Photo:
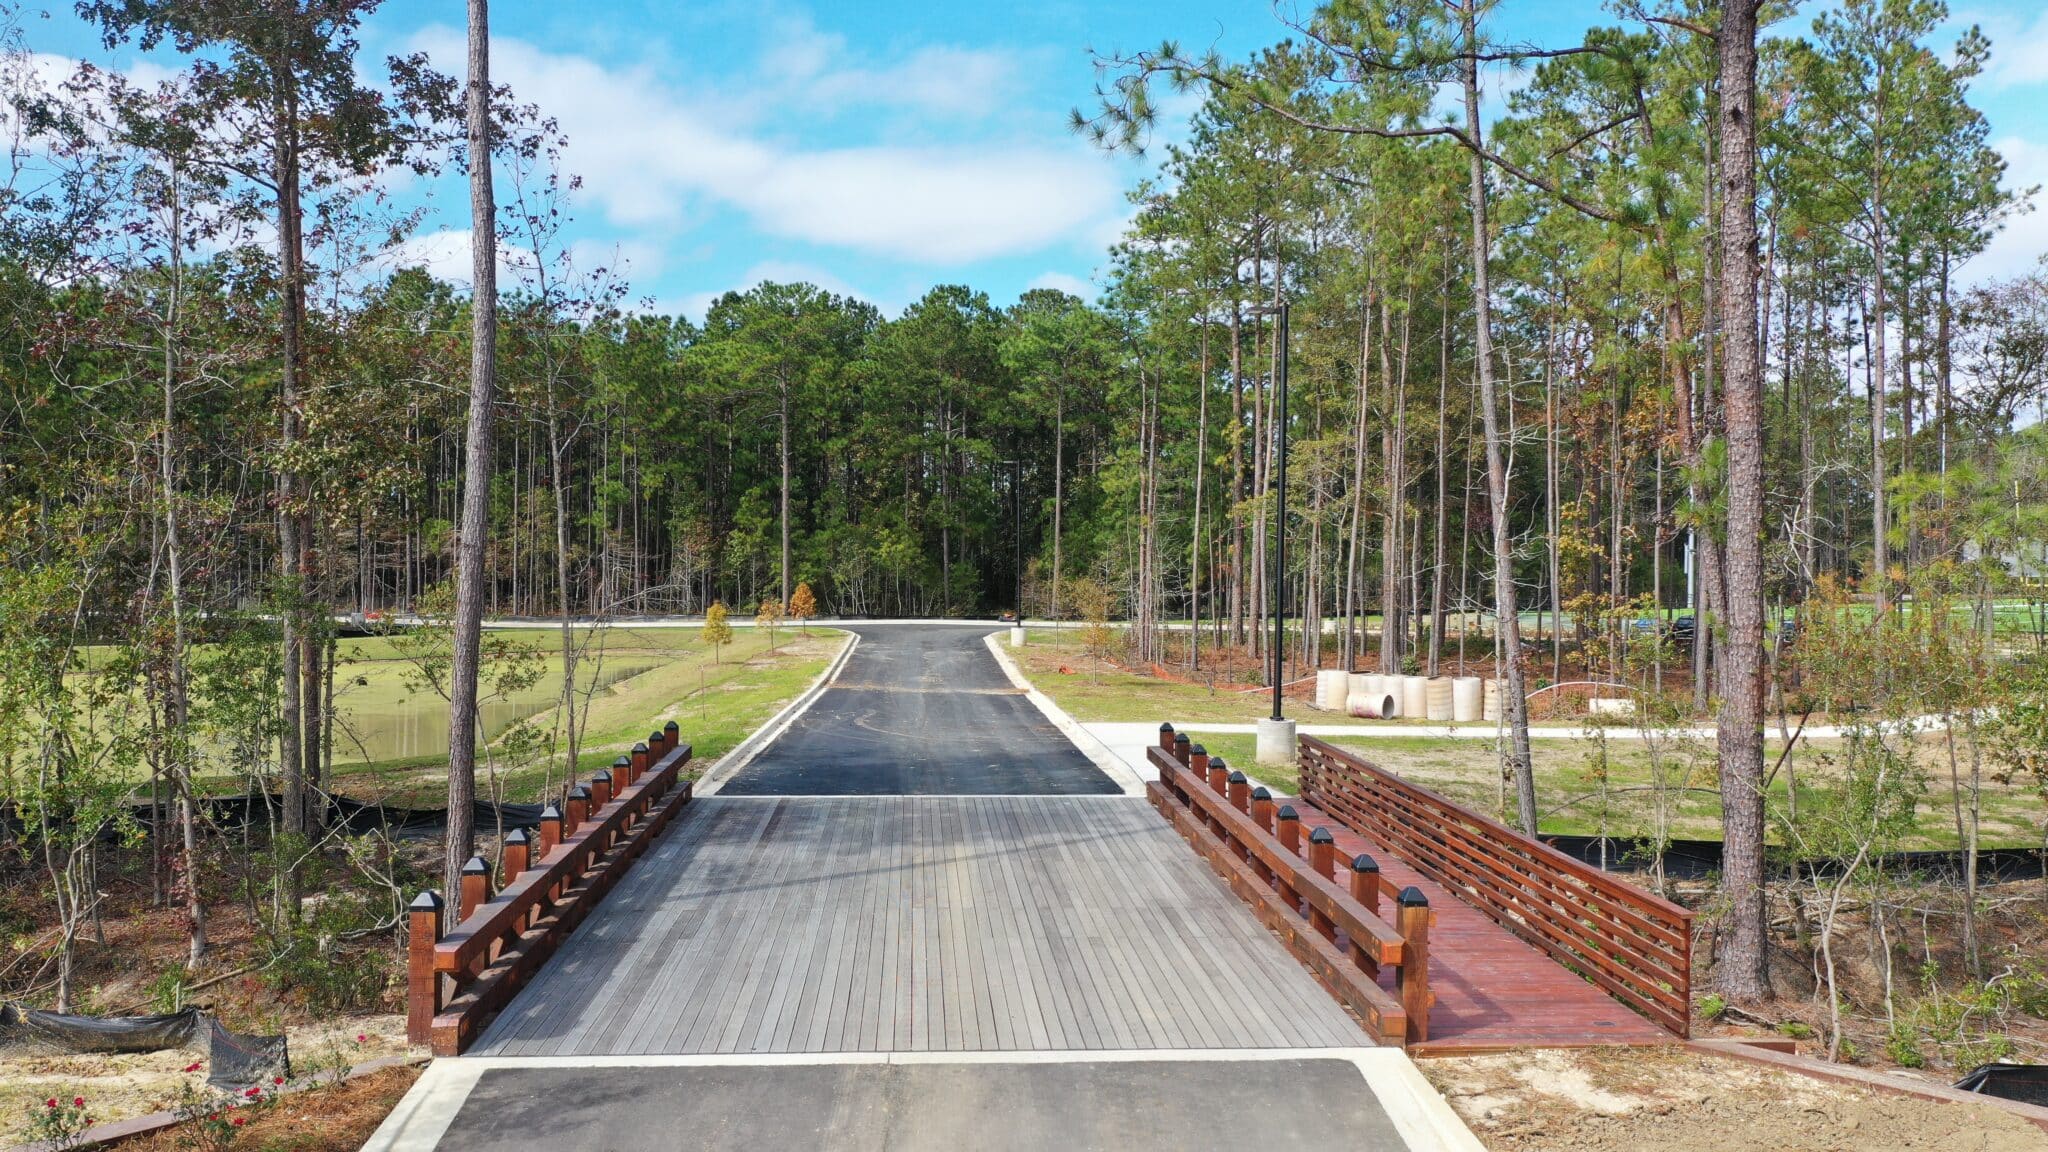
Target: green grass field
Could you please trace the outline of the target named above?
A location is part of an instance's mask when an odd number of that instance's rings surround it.
[[[838,651],[846,634],[828,628],[780,629],[773,654],[766,632],[736,628],[733,642],[714,655],[694,628],[614,628],[591,640],[579,658],[577,707],[584,717],[578,760],[583,771],[595,771],[673,719],[700,766],[707,766],[804,690]],[[419,667],[391,637],[343,639],[336,644],[332,790],[361,799],[430,807],[445,802],[447,701],[423,681]],[[559,634],[549,628],[492,631],[490,641],[540,653],[539,677],[532,685],[511,693],[496,690],[489,659],[482,670],[480,713],[486,743],[480,767],[479,793],[509,801],[529,801],[561,776],[558,720],[563,673]],[[201,746],[200,788],[209,792],[236,793],[249,787],[247,775],[225,750],[226,735],[216,734]]]

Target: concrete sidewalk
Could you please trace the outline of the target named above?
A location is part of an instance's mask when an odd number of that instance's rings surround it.
[[[579,1152],[760,1152],[764,1149],[817,1148],[857,1152],[1227,1152],[1298,1147],[1387,1152],[1480,1152],[1481,1146],[1402,1052],[1390,1049],[1283,1049],[1158,1053],[849,1054],[831,1057],[510,1059],[471,1057],[437,1060],[365,1146],[365,1152],[485,1152],[519,1145]]]

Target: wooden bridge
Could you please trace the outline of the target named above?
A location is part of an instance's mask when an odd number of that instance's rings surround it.
[[[545,813],[538,830],[508,838],[497,874],[480,859],[465,873],[457,927],[443,935],[440,896],[423,893],[412,915],[409,1032],[437,1052],[511,1060],[906,1058],[908,1054],[1094,1054],[1345,1053],[1382,1045],[1423,1055],[1528,1046],[1669,1043],[1687,1033],[1690,915],[1317,740],[1302,741],[1302,795],[1275,796],[1163,725],[1150,781],[1111,779],[1064,739],[1019,693],[1001,691],[991,658],[967,645],[892,638],[892,650],[860,652],[796,727],[712,795],[697,795],[686,775],[692,755],[672,723]],[[499,1122],[478,1112],[469,1139]]]

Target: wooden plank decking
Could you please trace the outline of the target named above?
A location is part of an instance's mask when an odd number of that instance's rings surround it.
[[[1437,998],[1429,1016],[1429,1040],[1410,1049],[1418,1055],[1487,1052],[1519,1047],[1677,1044],[1679,1039],[1507,931],[1436,882],[1426,878],[1392,852],[1362,836],[1306,801],[1289,797],[1305,831],[1322,825],[1333,833],[1340,861],[1368,852],[1380,865],[1383,878],[1398,885],[1419,887],[1438,916],[1430,934],[1430,981]]]
[[[1114,797],[913,797],[719,798],[697,800],[471,1050],[480,1055],[1147,1049],[1362,1046],[1371,1041],[1141,799]]]

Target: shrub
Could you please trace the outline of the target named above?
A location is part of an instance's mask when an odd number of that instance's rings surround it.
[[[94,1119],[87,1111],[85,1097],[77,1095],[48,1097],[40,1106],[31,1108],[27,1130],[30,1144],[54,1152],[81,1147],[85,1132],[92,1126]]]

